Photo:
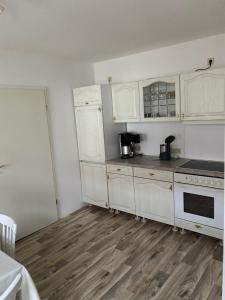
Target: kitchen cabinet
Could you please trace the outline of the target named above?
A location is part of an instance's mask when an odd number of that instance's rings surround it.
[[[174,212],[173,189],[173,183],[160,181],[134,177],[135,200],[136,208],[136,215],[139,216],[161,222],[166,223],[172,225],[174,224]]]
[[[73,90],[74,98],[74,106],[94,105],[101,105],[102,103],[101,90],[101,86],[99,85],[91,85],[93,86],[88,86],[77,88]]]
[[[225,120],[225,68],[220,69],[212,69],[204,71],[195,72],[181,75],[181,120],[198,120],[202,121],[207,120]]]
[[[86,106],[75,107],[76,124],[77,130],[77,138],[78,142],[79,156],[80,160],[84,161],[99,162],[104,162],[105,160],[104,136],[103,129],[103,122],[101,108],[100,106],[92,106],[84,107]]]
[[[82,188],[83,201],[87,203],[107,208],[108,206],[108,196],[107,187],[106,166],[103,164],[97,164],[91,163],[81,162],[80,166],[81,170]]]
[[[129,83],[117,84],[113,84],[112,87],[112,96],[113,110],[113,114],[114,122],[136,122],[140,120],[139,99],[139,91],[138,82],[131,82]]]
[[[81,176],[83,201],[92,204],[103,207],[107,207],[107,201],[108,197],[106,173],[106,167],[104,164],[106,160],[118,156],[119,154],[118,133],[125,131],[125,124],[113,124],[112,103],[111,99],[112,95],[110,85],[95,85],[91,86],[74,89],[74,109],[78,143],[79,159],[81,162]]]
[[[180,120],[180,95],[179,76],[178,75],[174,76],[165,77],[150,79],[139,82],[140,98],[140,105],[141,121],[175,121]]]
[[[111,89],[110,85],[95,85],[93,86],[85,87],[74,89],[75,118],[76,124],[79,154],[79,158],[81,161],[96,162],[102,163],[106,160],[119,156],[118,133],[125,131],[125,124],[114,124],[112,112]],[[91,99],[86,106],[84,99],[86,100]],[[95,102],[100,104],[94,106]]]
[[[108,173],[108,184],[109,202],[109,207],[117,210],[135,214],[135,207],[134,194],[133,177],[124,175]]]

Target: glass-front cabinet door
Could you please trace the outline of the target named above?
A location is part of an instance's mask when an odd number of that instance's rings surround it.
[[[141,105],[140,109],[141,113],[141,121],[175,121],[180,120],[180,104],[179,81],[179,75],[167,77],[157,78],[141,81],[139,82],[140,94],[140,101]]]

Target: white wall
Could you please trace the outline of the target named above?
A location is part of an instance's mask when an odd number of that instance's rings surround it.
[[[130,81],[144,79],[161,75],[177,73],[189,71],[205,66],[208,57],[214,57],[216,66],[225,66],[225,34],[215,36],[188,42],[172,46],[162,48],[106,61],[98,62],[94,64],[95,82],[100,83],[107,82],[107,78],[111,75],[113,83]],[[141,124],[128,124],[128,130],[134,130],[144,134],[144,140],[142,143],[142,151],[146,154],[159,154],[159,146],[168,134],[175,134],[176,138],[175,146],[181,148],[182,152],[186,157],[195,158],[219,160],[223,160],[224,156],[223,145],[224,135],[223,137],[224,125],[185,125],[177,123],[159,123],[153,124],[147,123]]]
[[[78,155],[72,100],[72,87],[76,87],[93,83],[93,70],[92,65],[83,63],[74,63],[69,61],[49,58],[42,56],[37,56],[29,54],[19,54],[7,52],[0,52],[0,84],[15,85],[23,85],[44,86],[48,87],[49,97],[50,131],[52,138],[54,162],[55,169],[59,216],[61,217],[67,215],[82,206],[81,197],[81,190]]]

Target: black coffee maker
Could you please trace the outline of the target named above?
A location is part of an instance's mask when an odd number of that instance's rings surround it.
[[[131,158],[135,156],[136,155],[135,148],[135,144],[141,143],[140,142],[140,135],[138,134],[133,133],[129,132],[124,132],[119,134],[119,138],[120,152],[121,158]]]
[[[171,152],[170,145],[175,139],[175,137],[171,135],[172,136],[168,136],[165,140],[165,144],[161,144],[160,147],[160,160],[170,160],[171,158]]]

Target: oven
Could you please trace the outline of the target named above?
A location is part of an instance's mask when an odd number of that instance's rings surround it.
[[[174,184],[175,213],[176,218],[196,223],[209,226],[220,229],[223,229],[224,207],[224,180],[221,178],[215,178],[202,176],[190,175],[185,174],[175,173],[174,178],[175,183]]]

